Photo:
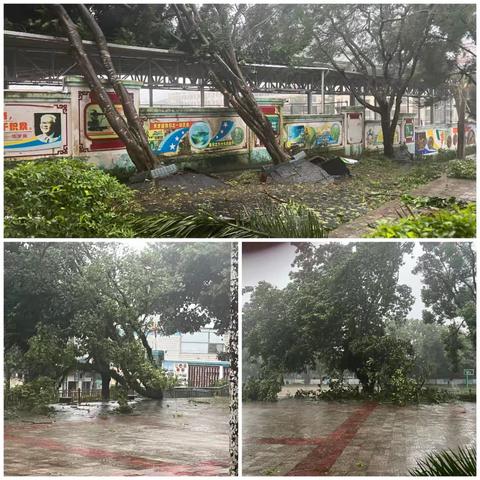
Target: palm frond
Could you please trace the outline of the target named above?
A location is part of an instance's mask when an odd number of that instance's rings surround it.
[[[245,208],[237,218],[229,218],[205,211],[199,211],[193,214],[163,213],[151,216],[147,215],[133,220],[132,225],[137,237],[150,238],[170,237],[181,238],[323,238],[326,232],[323,223],[314,210],[306,206],[290,202],[279,205],[274,205],[260,209],[249,210]]]
[[[451,450],[446,450],[439,452],[430,453],[423,459],[417,461],[417,467],[409,472],[413,476],[476,476],[476,447],[459,447],[457,451]]]

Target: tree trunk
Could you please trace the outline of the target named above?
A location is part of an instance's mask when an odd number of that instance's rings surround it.
[[[138,381],[130,378],[128,382],[127,379],[116,371],[114,370],[110,370],[110,376],[123,386],[128,388],[132,388],[136,393],[145,397],[159,400],[163,399],[163,390],[159,389],[154,389],[149,387],[145,387],[141,385]]]
[[[237,60],[231,34],[226,34],[224,39],[212,38],[211,31],[206,35],[200,26],[205,24],[200,17],[196,5],[188,5],[176,4],[174,5],[181,30],[188,41],[193,54],[202,58],[202,62],[215,86],[228,100],[230,104],[262,143],[269,154],[273,163],[278,164],[288,161],[290,157],[281,148],[277,140],[271,124],[258,106],[252,91],[243,75]],[[228,20],[224,14],[220,19],[221,28],[228,29]],[[223,7],[218,5],[217,9],[221,15]]]
[[[374,383],[371,382],[368,376],[361,373],[357,371],[358,372],[355,372],[357,377],[359,381],[362,386],[362,392],[364,392],[368,394],[370,394],[374,393]]]
[[[230,370],[229,381],[230,407],[230,416],[229,425],[230,429],[229,442],[229,451],[230,459],[229,476],[238,476],[238,438],[239,434],[238,419],[238,275],[238,247],[236,243],[231,243],[231,266],[230,289],[230,310],[229,343]]]
[[[395,129],[392,128],[390,117],[390,110],[386,111],[382,111],[381,116],[381,123],[383,138],[384,151],[384,155],[389,158],[393,158],[394,154],[394,150],[393,146]]]
[[[465,98],[462,91],[458,91],[460,92],[455,96],[455,103],[458,117],[457,130],[457,136],[458,134],[457,143],[457,158],[461,159],[465,158],[465,121],[466,105]]]
[[[84,77],[90,88],[96,95],[98,103],[110,125],[125,146],[130,158],[135,165],[138,171],[147,171],[154,168],[156,158],[148,146],[147,150],[141,140],[142,135],[138,127],[134,122],[129,125],[122,116],[117,111],[104,86],[100,80],[83,46],[82,40],[77,27],[73,22],[65,9],[62,5],[51,5],[51,9],[59,19],[68,37],[78,65]],[[133,106],[129,97],[124,98],[120,96],[125,112],[131,113]],[[105,50],[101,53],[105,54]]]
[[[102,372],[101,374],[102,388],[102,401],[109,401],[110,399],[110,386],[111,376],[109,372],[108,371],[106,372]]]

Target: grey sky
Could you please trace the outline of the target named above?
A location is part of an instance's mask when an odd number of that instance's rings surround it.
[[[277,287],[282,288],[286,286],[289,280],[289,273],[292,269],[291,265],[295,257],[296,247],[290,243],[284,242],[280,242],[272,247],[243,255],[242,279],[243,286],[254,286],[261,281],[266,281]],[[421,277],[412,273],[417,257],[422,254],[422,249],[419,243],[415,243],[413,251],[411,256],[405,256],[405,263],[401,268],[399,274],[399,279],[400,283],[408,285],[412,290],[415,300],[409,315],[412,318],[421,318],[424,306],[420,294],[422,286],[422,282]],[[249,295],[246,295],[243,301],[248,300]]]

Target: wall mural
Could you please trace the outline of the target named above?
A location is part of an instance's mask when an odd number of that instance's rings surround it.
[[[289,124],[286,126],[287,134],[287,140],[285,146],[288,149],[293,147],[310,148],[317,146],[335,146],[342,145],[342,123],[339,121],[333,121],[329,122],[320,122],[300,124]]]
[[[35,156],[64,154],[68,152],[67,115],[69,104],[52,104],[48,105],[32,104],[6,104],[4,114],[4,147],[5,157]]]
[[[81,152],[98,151],[124,149],[125,147],[123,143],[112,128],[99,105],[93,92],[85,91],[78,92],[79,112],[79,125],[80,129],[79,134],[80,139],[79,146]],[[124,116],[123,108],[117,95],[112,92],[107,92],[114,105],[117,112]],[[129,94],[133,100],[133,93],[129,93]]]
[[[227,118],[187,119],[173,119],[163,118],[146,120],[145,125],[150,148],[157,154],[169,154],[180,155],[192,153],[198,153],[212,150],[235,149],[246,148],[246,128],[244,122],[237,117]]]
[[[383,147],[383,134],[382,129],[380,124],[373,124],[369,123],[365,125],[365,144],[366,148],[374,148]],[[398,124],[395,130],[394,141],[394,145],[400,144],[400,127]]]

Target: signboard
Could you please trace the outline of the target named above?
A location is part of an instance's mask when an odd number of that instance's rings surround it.
[[[294,146],[302,148],[312,148],[316,146],[337,146],[342,144],[342,123],[339,121],[327,121],[325,122],[316,122],[301,124],[289,124],[286,126],[287,134],[287,139],[285,147],[288,149]]]
[[[63,155],[68,153],[68,118],[69,104],[19,104],[6,104],[4,114],[4,157],[39,156]]]
[[[474,369],[464,369],[464,373],[466,382],[466,386],[468,389],[469,383],[469,376],[473,377],[474,375]]]
[[[244,122],[237,117],[211,118],[180,118],[168,118],[146,119],[145,126],[150,147],[156,154],[169,154],[180,155],[194,153],[208,152],[213,150],[246,149],[246,128]]]

